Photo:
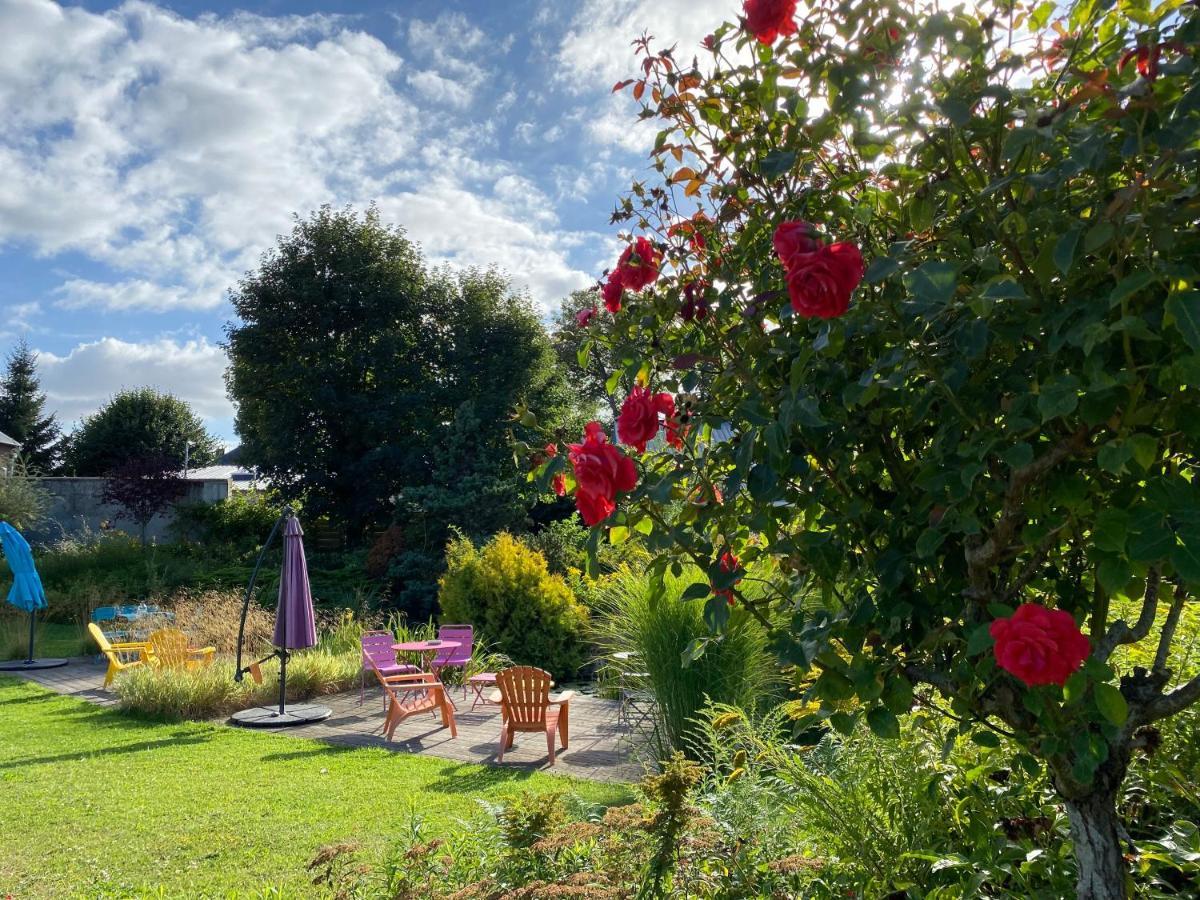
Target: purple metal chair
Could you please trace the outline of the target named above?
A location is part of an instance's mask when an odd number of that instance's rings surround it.
[[[360,705],[365,701],[365,677],[367,673],[377,669],[382,677],[418,673],[422,670],[415,666],[398,662],[392,646],[397,640],[390,631],[367,631],[361,637],[362,659],[362,670],[360,674]]]
[[[432,661],[430,669],[441,680],[444,669],[457,668],[465,673],[465,669],[471,658],[473,649],[473,629],[472,625],[451,624],[439,626],[438,640],[459,642],[458,647],[439,652]],[[462,686],[465,699],[467,688],[466,680],[464,676]]]

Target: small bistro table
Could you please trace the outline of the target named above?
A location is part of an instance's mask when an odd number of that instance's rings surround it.
[[[431,671],[431,664],[439,651],[455,649],[461,646],[461,642],[438,640],[429,640],[427,641],[412,641],[393,644],[392,649],[398,653],[406,653],[415,654],[421,657],[421,668],[425,671]]]

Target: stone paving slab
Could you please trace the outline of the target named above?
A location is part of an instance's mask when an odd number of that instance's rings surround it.
[[[635,735],[618,723],[617,702],[579,693],[570,702],[570,748],[558,752],[556,766],[550,768],[544,735],[518,734],[513,748],[506,751],[504,763],[498,763],[500,720],[498,707],[481,703],[474,710],[459,688],[447,688],[457,707],[456,720],[458,736],[452,740],[448,729],[441,728],[439,715],[415,716],[399,724],[391,743],[381,735],[384,713],[383,692],[377,685],[368,689],[361,704],[358,690],[308,701],[330,707],[333,713],[329,719],[309,725],[259,730],[354,747],[379,747],[402,754],[420,754],[474,764],[493,765],[520,770],[537,770],[599,781],[618,782],[637,781],[644,769],[635,759]],[[61,694],[106,706],[116,705],[116,695],[102,688],[105,666],[89,658],[80,658],[61,668],[24,672],[4,672],[31,680]]]

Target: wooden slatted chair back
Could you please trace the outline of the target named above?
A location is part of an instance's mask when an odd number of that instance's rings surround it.
[[[534,667],[516,666],[499,672],[496,676],[496,683],[501,695],[506,714],[518,729],[545,725],[552,679],[548,672]]]
[[[148,637],[147,642],[155,659],[160,666],[168,668],[186,668],[191,659],[187,637],[181,630],[168,628],[154,631]]]

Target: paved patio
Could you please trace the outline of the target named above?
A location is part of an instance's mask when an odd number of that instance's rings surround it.
[[[358,690],[314,700],[333,709],[333,716],[317,724],[262,731],[356,747],[380,747],[399,753],[416,753],[464,762],[549,772],[600,781],[635,781],[644,771],[634,757],[635,735],[618,723],[617,702],[579,693],[570,703],[570,748],[558,754],[556,767],[549,767],[544,736],[518,733],[514,747],[506,753],[503,765],[497,761],[500,718],[497,706],[480,704],[473,710],[458,688],[448,688],[457,707],[458,736],[455,740],[433,715],[415,717],[399,724],[391,744],[380,734],[384,713],[382,689],[368,686],[365,702],[360,705]],[[78,658],[65,667],[24,673],[6,672],[1,674],[23,676],[59,693],[102,705],[116,705],[116,695],[101,688],[105,667],[90,658]]]

